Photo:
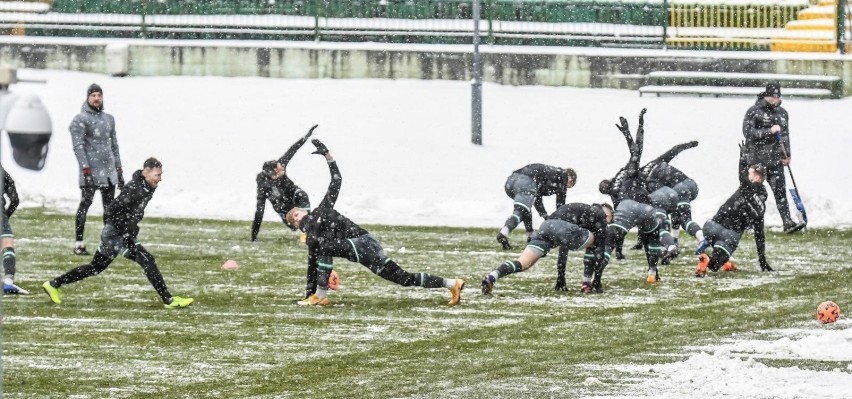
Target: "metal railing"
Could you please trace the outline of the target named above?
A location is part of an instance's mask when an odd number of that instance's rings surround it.
[[[471,0],[72,0],[55,0],[49,13],[0,12],[0,34],[90,37],[283,40],[370,41],[413,43],[472,43]],[[495,44],[648,47],[672,46],[690,48],[749,49],[769,50],[774,40],[830,42],[843,52],[850,44],[849,14],[844,0],[837,0],[833,30],[800,30],[792,32],[784,28],[796,23],[800,12],[813,5],[807,0],[780,0],[769,3],[758,0],[483,0],[480,27],[484,43]]]

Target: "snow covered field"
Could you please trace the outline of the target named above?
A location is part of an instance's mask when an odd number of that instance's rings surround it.
[[[511,202],[503,192],[503,182],[511,171],[527,163],[540,162],[576,168],[579,176],[577,187],[569,191],[569,201],[593,202],[604,199],[597,192],[598,181],[612,176],[628,159],[623,139],[614,125],[622,114],[635,130],[638,111],[646,106],[646,162],[681,141],[700,140],[699,147],[681,154],[673,163],[698,181],[702,192],[693,207],[697,220],[709,218],[737,186],[736,163],[742,116],[754,100],[741,98],[640,97],[632,91],[484,85],[484,146],[470,145],[470,85],[465,82],[429,81],[387,81],[281,80],[254,78],[118,78],[71,72],[21,70],[19,78],[48,80],[46,84],[20,83],[12,89],[39,93],[54,120],[54,136],[47,165],[40,174],[19,169],[8,157],[8,139],[3,137],[3,163],[16,179],[25,206],[45,205],[71,213],[78,203],[77,168],[66,127],[83,103],[87,84],[98,82],[104,89],[106,110],[116,116],[119,142],[127,175],[151,155],[164,162],[164,179],[146,215],[251,220],[254,211],[255,177],[264,161],[276,158],[314,123],[320,125],[314,134],[329,146],[345,177],[337,208],[359,223],[498,227],[511,211]],[[852,330],[847,319],[825,328],[814,321],[795,329],[757,332],[687,353],[683,361],[665,362],[651,369],[631,365],[615,366],[620,371],[636,372],[636,388],[619,397],[849,398],[852,394]],[[813,226],[844,227],[852,224],[849,181],[852,174],[846,164],[848,138],[852,130],[844,117],[852,107],[852,100],[815,101],[791,99],[783,103],[790,113],[794,171]],[[309,144],[291,162],[288,172],[318,204],[328,182],[328,170]],[[846,366],[821,371],[796,367],[773,367],[752,359],[808,359],[837,362]],[[768,224],[781,224],[773,204],[768,204]],[[276,220],[277,216],[268,208],[265,219]],[[92,213],[100,213],[98,198]],[[544,203],[552,211],[552,197]]]

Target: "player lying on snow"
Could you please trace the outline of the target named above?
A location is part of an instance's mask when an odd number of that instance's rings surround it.
[[[459,304],[464,283],[463,279],[448,279],[423,273],[411,273],[404,270],[386,255],[378,240],[368,232],[333,208],[338,197],[342,181],[341,174],[335,161],[324,144],[316,139],[311,140],[317,149],[314,154],[322,155],[326,158],[331,176],[331,180],[327,193],[319,205],[311,211],[301,208],[294,208],[287,213],[286,218],[287,222],[307,234],[308,256],[308,278],[306,298],[297,304],[304,305],[328,306],[330,302],[328,296],[329,280],[333,267],[333,257],[341,257],[361,264],[380,277],[403,286],[417,286],[427,288],[448,288],[451,294],[449,305]]]
[[[511,274],[528,270],[542,257],[546,256],[550,249],[560,247],[557,263],[558,275],[555,290],[567,290],[565,282],[565,273],[568,251],[585,248],[583,281],[581,287],[581,293],[602,292],[601,274],[606,262],[604,255],[606,244],[606,233],[607,223],[612,222],[613,210],[608,204],[597,204],[570,203],[561,206],[542,223],[538,230],[532,233],[528,244],[517,260],[506,261],[493,271],[483,277],[481,284],[482,294],[491,294],[496,281]]]
[[[646,181],[639,172],[639,165],[643,148],[644,132],[644,115],[647,110],[642,108],[639,118],[639,125],[634,143],[626,118],[620,117],[621,124],[616,126],[623,134],[627,142],[630,153],[630,160],[616,175],[613,179],[600,181],[599,189],[600,193],[611,196],[615,211],[613,221],[607,228],[607,247],[605,255],[608,261],[613,249],[620,250],[626,235],[635,225],[639,230],[639,238],[645,250],[648,266],[647,282],[652,284],[659,281],[658,265],[664,248],[674,248],[674,241],[670,234],[660,234],[668,230],[668,219],[665,209],[652,207]],[[618,259],[623,259],[619,251],[616,255]]]
[[[725,270],[735,270],[735,266],[728,261],[736,249],[743,233],[748,227],[753,229],[760,267],[762,271],[773,271],[766,259],[764,226],[765,204],[768,194],[763,184],[766,174],[766,170],[764,166],[757,164],[750,165],[749,158],[740,144],[739,175],[740,185],[736,192],[723,204],[713,218],[705,222],[703,229],[706,240],[701,242],[696,252],[699,256],[699,261],[696,271],[696,277],[704,277],[708,270],[712,271]],[[703,251],[711,244],[713,247],[712,255],[708,257]]]

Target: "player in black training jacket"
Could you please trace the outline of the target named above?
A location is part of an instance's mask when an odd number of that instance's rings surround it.
[[[533,230],[532,219],[532,209],[533,205],[541,217],[545,218],[547,214],[542,201],[542,196],[556,195],[556,207],[565,204],[567,189],[573,187],[576,183],[577,176],[575,171],[570,168],[563,169],[559,167],[536,163],[527,165],[515,171],[508,177],[504,187],[506,194],[514,200],[514,210],[511,216],[505,221],[504,225],[498,233],[496,238],[504,250],[511,249],[508,237],[512,230],[516,228],[519,223],[523,222],[528,237]]]
[[[3,208],[1,216],[2,220],[0,224],[2,231],[0,231],[0,243],[2,243],[2,254],[4,274],[3,277],[3,286],[4,294],[18,294],[25,295],[30,293],[28,291],[16,285],[14,281],[16,270],[16,255],[14,247],[14,234],[9,220],[19,204],[19,197],[16,188],[15,182],[0,164],[0,171],[3,175],[3,182],[4,188],[3,195],[0,199]],[[8,203],[5,201],[8,196]]]
[[[184,298],[171,295],[152,255],[137,240],[139,229],[138,223],[143,219],[146,206],[151,199],[162,178],[162,163],[152,156],[145,161],[142,169],[134,172],[131,181],[126,184],[117,198],[111,202],[104,217],[104,227],[101,234],[101,244],[90,263],[73,269],[54,279],[43,283],[42,287],[54,303],[61,304],[59,287],[70,284],[101,273],[105,270],[119,254],[140,264],[148,280],[158,293],[166,308],[181,308],[193,304],[193,298]]]
[[[696,182],[670,163],[678,154],[687,149],[694,148],[699,144],[696,140],[677,145],[655,159],[649,162],[641,168],[639,173],[646,182],[650,193],[649,198],[653,206],[664,209],[669,213],[672,223],[672,228],[682,227],[687,233],[701,241],[704,237],[699,224],[692,220],[691,202],[697,198],[698,192],[698,186]],[[676,246],[665,251],[663,263],[665,264],[667,257],[674,256],[679,252],[677,247],[678,241],[676,235],[672,237]],[[641,249],[641,242],[632,249]]]
[[[295,228],[286,222],[286,214],[295,207],[310,209],[308,194],[295,184],[286,174],[286,167],[295,154],[304,144],[318,125],[314,125],[307,134],[298,140],[277,160],[268,161],[263,164],[262,170],[256,177],[257,186],[256,207],[255,215],[251,228],[251,241],[256,241],[262,221],[267,200],[271,203],[272,207],[290,229],[295,230]]]
[[[703,229],[708,244],[713,246],[712,254],[708,257],[703,251],[704,244],[700,246],[699,263],[696,270],[696,277],[702,277],[706,274],[708,269],[715,272],[721,268],[725,270],[735,270],[734,266],[727,263],[737,247],[744,231],[749,228],[753,229],[760,267],[762,271],[773,271],[766,259],[765,250],[765,237],[764,226],[765,204],[768,194],[763,184],[767,172],[765,167],[759,164],[749,165],[747,155],[741,145],[740,151],[739,170],[739,177],[740,185],[736,192],[723,204],[713,218],[704,224]]]
[[[670,235],[661,235],[660,232],[667,230],[667,215],[664,209],[652,207],[646,182],[639,172],[639,165],[643,149],[644,131],[644,115],[647,110],[643,108],[639,117],[639,126],[637,130],[635,143],[629,129],[627,121],[624,117],[620,117],[621,124],[616,126],[623,134],[627,142],[630,153],[630,158],[627,164],[617,174],[613,179],[600,181],[599,189],[600,193],[611,196],[615,210],[614,221],[607,227],[607,250],[605,254],[607,261],[613,249],[621,248],[627,232],[635,226],[639,227],[639,238],[644,247],[648,264],[648,276],[646,281],[653,284],[659,280],[659,274],[657,268],[662,252],[663,246],[668,247],[674,244]]]
[[[294,207],[286,216],[286,221],[307,234],[308,256],[309,263],[306,293],[307,298],[297,303],[301,305],[327,306],[331,303],[327,296],[329,285],[329,278],[333,268],[333,257],[340,257],[362,264],[375,274],[387,280],[403,286],[417,286],[427,288],[448,288],[451,293],[450,305],[458,305],[464,284],[463,279],[448,279],[423,273],[411,273],[404,270],[386,255],[378,240],[367,231],[333,208],[337,200],[342,182],[342,177],[335,161],[324,144],[314,138],[312,142],[318,149],[313,153],[322,155],[326,158],[331,176],[331,181],[327,192],[321,203],[313,211]]]
[[[597,283],[596,292],[603,292],[596,272],[605,266],[604,253],[606,245],[606,226],[612,219],[612,208],[607,204],[597,204],[570,203],[561,206],[542,223],[539,229],[530,236],[530,241],[517,260],[503,262],[498,268],[483,277],[481,284],[483,294],[490,294],[497,280],[512,274],[528,270],[554,247],[560,247],[557,263],[558,273],[556,290],[567,290],[564,277],[568,251],[585,248],[584,267],[584,275],[581,292],[588,293],[593,291],[593,279]]]

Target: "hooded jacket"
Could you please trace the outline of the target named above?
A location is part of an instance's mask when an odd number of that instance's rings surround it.
[[[79,114],[75,116],[69,127],[74,153],[77,159],[79,168],[79,185],[83,187],[84,181],[82,172],[83,168],[91,168],[95,185],[100,187],[118,184],[118,178],[117,169],[121,168],[121,163],[116,135],[114,117],[104,112],[93,109],[84,101]]]
[[[768,168],[781,165],[781,161],[785,158],[781,149],[782,145],[788,157],[791,153],[788,125],[789,121],[788,112],[780,105],[770,105],[764,98],[760,97],[756,101],[754,105],[747,110],[743,122],[743,134],[745,138],[745,144],[744,151],[748,154],[747,163],[752,164],[762,164]],[[771,126],[778,124],[781,128],[781,140],[779,141],[775,133],[770,132]]]

